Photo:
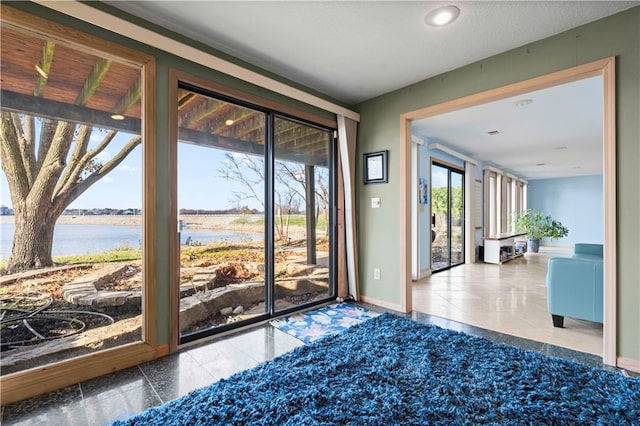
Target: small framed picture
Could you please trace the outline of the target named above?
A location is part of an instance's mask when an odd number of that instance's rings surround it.
[[[387,168],[387,150],[383,151],[373,152],[364,154],[364,184],[375,183],[388,183]]]

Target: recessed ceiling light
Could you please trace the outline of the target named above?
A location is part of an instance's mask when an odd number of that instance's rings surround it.
[[[460,13],[460,9],[457,7],[452,5],[448,5],[435,9],[428,13],[425,17],[425,23],[429,25],[438,27],[443,26],[449,24],[459,17]]]
[[[523,107],[533,103],[533,100],[529,99],[524,99],[516,101],[512,104],[516,107]]]
[[[125,119],[125,116],[121,114],[112,114],[111,117],[114,120],[121,121]]]
[[[501,131],[497,130],[491,130],[493,131],[488,131],[487,134],[493,136],[501,134]]]
[[[536,166],[543,166],[547,163],[537,163]]]
[[[225,124],[228,126],[232,126],[230,125],[234,124],[234,120],[230,119],[227,119],[225,122]]]

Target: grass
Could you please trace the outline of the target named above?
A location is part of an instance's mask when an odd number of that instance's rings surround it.
[[[254,219],[247,217],[239,217],[231,222],[232,224],[245,225],[260,225],[264,224],[264,218]],[[288,217],[289,222],[289,226],[306,227],[306,217],[303,215],[293,215]],[[326,230],[326,218],[322,215],[318,217],[316,225],[316,229],[321,230]],[[283,224],[286,224],[287,217],[283,215],[282,220]],[[276,217],[275,219],[278,224],[280,218]]]
[[[59,264],[65,264],[70,265],[74,264],[95,263],[103,263],[139,260],[142,258],[142,252],[140,249],[124,248],[117,248],[107,252],[79,255],[58,256],[53,258],[54,263]]]
[[[247,241],[234,243],[226,242],[215,243],[207,245],[181,247],[181,266],[186,267],[202,267],[229,261],[252,262],[264,262],[264,248],[262,242],[254,242]],[[87,254],[60,256],[53,257],[54,263],[58,265],[94,264],[117,262],[142,260],[142,250],[126,246],[122,246],[106,252]],[[276,249],[276,261],[285,261],[288,255],[284,250]],[[326,247],[326,239],[318,238],[318,247]],[[297,241],[286,246],[304,245],[304,241]],[[0,271],[4,271],[7,262],[3,260],[0,264]],[[304,218],[300,218],[304,223]]]
[[[264,262],[264,250],[263,243],[259,242],[230,243],[224,242],[202,246],[182,248],[180,254],[182,267],[204,267],[229,261],[242,262]],[[276,259],[281,259],[286,258],[286,254],[280,250],[276,250]]]

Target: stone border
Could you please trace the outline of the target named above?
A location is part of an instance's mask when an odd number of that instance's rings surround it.
[[[122,273],[132,265],[128,264],[117,263],[108,265],[95,272],[85,275],[63,285],[63,300],[78,306],[107,307],[120,306],[127,304],[137,305],[139,306],[142,300],[142,291],[98,291],[96,287]]]

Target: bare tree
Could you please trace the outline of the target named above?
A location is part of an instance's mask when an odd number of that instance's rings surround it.
[[[305,165],[297,163],[276,162],[278,180],[299,196],[303,200],[305,199],[307,186],[305,170]],[[321,212],[325,218],[326,224],[328,225],[329,199],[329,191],[328,168],[322,167],[315,167],[315,186],[316,208],[315,216],[317,221]],[[328,226],[327,225],[326,231],[328,235]]]
[[[231,201],[239,207],[241,202],[252,200],[258,202],[264,211],[264,168],[264,159],[246,154],[226,153],[222,164],[218,169],[218,173],[225,179],[241,183],[246,188],[246,192],[235,191],[232,194],[233,199]]]
[[[277,239],[283,241],[288,240],[291,214],[298,214],[306,196],[306,181],[304,165],[296,163],[277,161],[275,165],[276,169],[275,177],[276,181],[274,197],[275,219],[275,230]],[[227,153],[221,166],[218,171],[222,177],[242,184],[246,191],[233,192],[233,202],[238,203],[249,200],[253,200],[259,203],[264,211],[264,159],[256,156],[251,156],[247,154]],[[328,215],[328,185],[324,174],[318,173],[316,177],[316,196],[319,201],[318,206],[318,211],[322,211]]]
[[[7,267],[8,272],[54,265],[51,255],[55,223],[67,207],[91,186],[120,164],[124,159],[141,141],[141,136],[133,136],[123,148],[103,165],[97,158],[116,136],[117,131],[107,131],[95,148],[89,149],[89,144],[94,128],[90,126],[49,119],[40,119],[40,137],[36,140],[36,118],[29,115],[2,111],[0,127],[0,152],[2,160],[2,167],[7,179],[15,216],[15,231],[11,255]]]

